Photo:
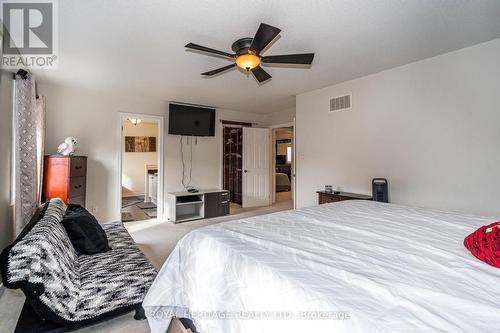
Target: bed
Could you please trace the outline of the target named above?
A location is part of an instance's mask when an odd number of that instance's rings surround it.
[[[291,183],[289,177],[286,173],[282,173],[276,172],[275,175],[276,192],[280,192],[289,191],[291,190]]]
[[[352,200],[250,218],[213,225],[193,231],[180,240],[162,268],[143,303],[152,332],[165,332],[172,316],[192,317],[200,333],[313,332],[497,332],[500,327],[500,269],[488,265],[474,258],[463,245],[463,239],[477,228],[490,223],[496,219],[375,202]]]

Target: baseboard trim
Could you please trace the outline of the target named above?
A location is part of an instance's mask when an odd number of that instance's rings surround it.
[[[143,196],[146,194],[143,192],[127,192],[126,194],[122,194],[122,198],[134,197],[139,196]]]

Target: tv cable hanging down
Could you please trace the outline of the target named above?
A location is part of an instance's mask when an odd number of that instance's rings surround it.
[[[189,163],[189,168],[188,177],[186,180],[186,165],[184,157],[183,140],[184,136],[180,136],[180,147],[182,166],[182,178],[181,182],[185,190],[189,192],[194,193],[198,192],[198,189],[190,185],[192,180],[192,172],[193,152],[193,144],[190,137],[186,137],[187,144],[190,146]]]

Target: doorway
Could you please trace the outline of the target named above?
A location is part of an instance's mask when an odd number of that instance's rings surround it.
[[[222,183],[224,189],[229,191],[230,210],[231,214],[238,213],[247,208],[267,206],[271,204],[269,167],[270,163],[269,146],[270,136],[270,132],[268,128],[261,128],[251,127],[251,124],[239,123],[235,123],[223,121],[223,168],[222,173],[223,179]]]
[[[278,127],[273,129],[272,151],[273,159],[273,165],[272,169],[273,179],[273,203],[285,203],[293,206],[294,180],[294,126],[286,126],[284,127]]]
[[[121,145],[119,160],[119,194],[120,202],[119,202],[121,222],[129,222],[162,219],[163,207],[163,165],[163,121],[162,117],[137,114],[120,114],[120,141]]]

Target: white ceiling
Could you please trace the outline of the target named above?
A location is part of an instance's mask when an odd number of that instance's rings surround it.
[[[412,62],[500,37],[500,1],[426,0],[389,1],[357,0],[299,0],[218,0],[214,1],[178,0],[174,1],[100,0],[59,0],[60,61],[58,69],[39,73],[39,80],[59,85],[77,86],[127,95],[195,103],[243,111],[268,112],[289,108],[295,105],[294,95]],[[253,36],[261,21],[283,29],[281,35],[265,54],[277,54],[315,52],[316,56],[311,69],[265,67],[274,78],[260,87],[252,76],[248,77],[236,69],[213,78],[202,78],[199,73],[229,64],[225,59],[207,56],[185,50],[184,44],[192,42],[229,52],[231,45],[237,38]]]

